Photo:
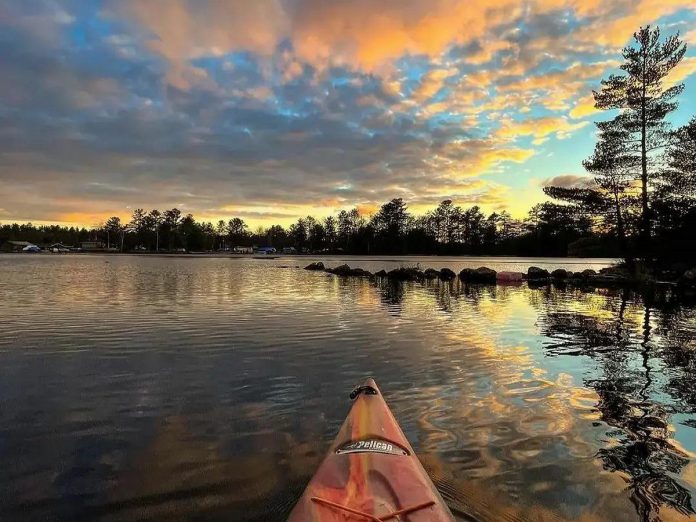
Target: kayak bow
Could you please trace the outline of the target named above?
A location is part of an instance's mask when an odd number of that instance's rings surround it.
[[[392,520],[414,522],[455,522],[452,515],[419,461],[382,396],[374,380],[370,379],[351,393],[354,403],[330,450],[290,515],[288,522],[340,522],[357,521],[380,522]]]

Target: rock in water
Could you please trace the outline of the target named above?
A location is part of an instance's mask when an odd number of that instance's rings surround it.
[[[438,270],[432,268],[428,268],[424,271],[423,275],[425,279],[435,279],[439,277],[440,273]]]
[[[527,277],[530,280],[536,280],[545,279],[549,278],[550,274],[549,274],[548,270],[544,269],[534,266],[528,268]]]
[[[464,281],[488,284],[495,284],[497,279],[497,272],[487,267],[480,267],[476,269],[466,268],[459,273],[460,280]]]
[[[344,276],[345,276],[351,275],[351,269],[349,265],[345,264],[338,266],[331,270],[331,272],[337,275]]]
[[[420,280],[424,278],[423,272],[415,268],[406,268],[402,267],[397,269],[392,270],[386,275],[390,278],[398,280],[407,281],[415,281]]]
[[[459,276],[462,281],[471,281],[473,277],[474,271],[473,269],[469,268],[465,268],[460,271]]]
[[[551,274],[552,278],[556,280],[564,280],[568,279],[569,275],[567,271],[564,269],[559,269],[561,268],[554,270]]]
[[[311,263],[305,267],[305,270],[311,270],[315,271],[320,270],[324,270],[325,268],[323,263],[321,262],[314,262],[312,263]]]
[[[441,280],[446,281],[450,281],[456,278],[457,277],[455,272],[448,268],[442,268],[439,273],[439,276]]]
[[[525,276],[522,272],[503,271],[496,274],[496,282],[506,283],[521,282],[524,280]]]
[[[494,270],[487,267],[482,266],[474,270],[474,276],[477,282],[495,284],[497,277],[497,272]]]

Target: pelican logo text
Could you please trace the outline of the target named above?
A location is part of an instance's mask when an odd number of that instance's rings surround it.
[[[368,440],[352,441],[340,447],[336,452],[337,454],[352,453],[368,452],[401,455],[405,455],[408,453],[401,448],[389,442],[377,439],[366,439]]]

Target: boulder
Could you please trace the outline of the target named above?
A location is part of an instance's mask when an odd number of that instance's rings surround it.
[[[476,281],[483,283],[488,283],[495,284],[497,277],[497,272],[494,270],[487,267],[482,266],[474,270],[474,276]]]
[[[348,274],[348,275],[352,276],[361,277],[370,277],[372,276],[371,272],[365,270],[361,268],[352,268]]]
[[[455,272],[448,268],[442,268],[439,273],[439,278],[444,281],[449,281],[454,280],[457,276]]]
[[[474,269],[469,268],[465,268],[460,271],[459,276],[462,281],[472,281],[474,272]]]
[[[544,269],[534,266],[528,268],[527,277],[530,280],[536,280],[545,279],[549,278],[550,274],[549,274],[548,270]]]
[[[497,277],[497,272],[487,267],[480,267],[475,269],[467,268],[463,269],[460,273],[459,276],[462,281],[475,282],[473,283],[495,284]]]
[[[559,268],[551,272],[551,277],[556,280],[564,280],[568,279],[569,275],[567,270]]]
[[[415,281],[423,279],[423,272],[415,268],[408,268],[400,267],[402,268],[395,269],[388,272],[387,275],[389,278],[404,281]]]
[[[353,275],[352,272],[353,272],[349,265],[345,264],[336,267],[332,269],[328,269],[325,271],[341,276],[346,276]]]
[[[596,271],[592,269],[586,269],[577,274],[580,278],[585,279],[587,279],[597,275]]]
[[[373,275],[376,277],[387,277],[388,275],[386,271],[382,269],[383,270],[380,270]]]
[[[315,271],[320,270],[324,270],[325,268],[323,263],[321,262],[314,262],[312,263],[311,263],[305,267],[305,270],[311,270]]]
[[[437,270],[432,268],[427,268],[423,273],[423,277],[426,279],[435,279],[439,277],[441,273]]]
[[[519,272],[505,271],[498,272],[495,276],[496,281],[500,283],[511,283],[522,282],[526,276],[523,273]]]

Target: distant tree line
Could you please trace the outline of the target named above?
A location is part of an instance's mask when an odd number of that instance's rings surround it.
[[[50,245],[56,243],[60,243],[66,245],[79,245],[82,241],[87,241],[94,237],[95,232],[89,229],[82,227],[68,227],[57,225],[33,225],[32,223],[20,224],[15,223],[11,224],[0,225],[0,245],[7,241],[25,241],[39,245]]]
[[[448,200],[441,202],[435,209],[421,216],[412,215],[400,197],[383,204],[371,217],[361,214],[357,208],[321,219],[310,216],[299,219],[287,228],[277,224],[251,232],[243,219],[236,217],[214,223],[197,221],[192,214],[184,215],[176,208],[163,211],[136,209],[127,223],[115,215],[92,229],[55,226],[0,225],[0,241],[23,240],[46,246],[55,243],[78,247],[82,241],[100,241],[106,248],[122,251],[200,251],[231,250],[235,247],[270,246],[279,249],[294,247],[297,252],[369,254],[434,254],[547,255],[551,256],[578,255],[614,255],[619,252],[604,236],[594,231],[592,218],[574,212],[569,206],[545,203],[534,206],[525,219],[513,219],[507,211],[484,214],[478,206],[463,208]]]

